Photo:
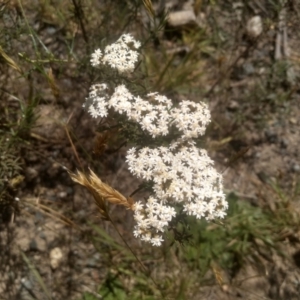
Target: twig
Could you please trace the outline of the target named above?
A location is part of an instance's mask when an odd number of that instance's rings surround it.
[[[277,31],[275,48],[275,52],[274,56],[275,60],[279,60],[283,57],[288,58],[289,56],[289,52],[288,41],[287,32],[286,19],[287,11],[285,6],[286,2],[287,1],[283,1],[283,6],[279,13],[278,31]]]
[[[87,35],[86,32],[83,22],[82,18],[83,16],[83,11],[81,6],[81,1],[79,0],[79,3],[76,2],[76,0],[72,0],[72,2],[74,6],[75,12],[74,10],[75,16],[79,21],[80,27],[82,31],[83,37],[87,45],[88,43],[89,45],[89,40]]]
[[[74,113],[72,113],[67,121],[66,125],[64,127],[65,130],[69,141],[71,145],[73,151],[76,158],[76,159],[81,167],[82,171],[83,170],[83,166],[81,162],[78,154],[76,149],[69,132],[67,125],[69,122],[73,114]]]

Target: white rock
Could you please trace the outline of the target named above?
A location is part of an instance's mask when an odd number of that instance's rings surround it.
[[[52,268],[52,269],[56,269],[59,265],[62,260],[63,256],[63,254],[60,248],[58,247],[53,248],[50,252],[50,264]]]
[[[192,24],[197,25],[196,21],[196,17],[194,12],[189,10],[183,10],[185,11],[172,12],[169,14],[168,23],[170,26],[175,27],[179,27]]]
[[[262,20],[260,16],[255,16],[248,20],[246,28],[247,32],[247,33],[250,37],[255,38],[259,36],[262,32],[263,31],[263,27]]]

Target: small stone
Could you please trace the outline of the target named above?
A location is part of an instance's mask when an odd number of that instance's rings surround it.
[[[58,193],[58,197],[62,199],[67,197],[68,193],[65,191],[60,192]]]
[[[195,13],[193,11],[187,10],[183,10],[185,11],[172,12],[169,14],[168,23],[171,27],[181,27],[185,25],[189,25],[192,24],[197,25]]]
[[[295,163],[292,167],[292,171],[298,173],[300,172],[300,165],[296,164]]]
[[[227,106],[227,109],[231,111],[236,111],[239,107],[239,103],[236,101],[232,100],[232,102],[231,100]]]
[[[255,152],[254,154],[254,158],[259,159],[261,156],[261,152]]]
[[[52,35],[56,33],[57,31],[58,30],[54,27],[52,26],[48,26],[50,27],[46,27],[48,28],[46,29],[48,34]]]
[[[92,268],[96,267],[97,263],[97,260],[94,258],[90,258],[90,260],[89,258],[86,264],[86,265],[88,268]]]
[[[63,254],[60,248],[58,247],[54,247],[50,252],[50,262],[51,268],[55,270],[56,269],[58,268],[62,260],[63,256]]]
[[[245,63],[243,66],[244,73],[247,75],[251,75],[254,74],[255,70],[255,69],[252,63]]]
[[[38,174],[39,174],[37,170],[35,168],[31,167],[27,167],[25,171],[26,179],[27,181],[31,181],[35,179],[36,177],[37,179]]]
[[[31,281],[26,278],[22,278],[21,281],[22,285],[26,287],[26,289],[27,289],[31,290],[33,286],[32,285]]]
[[[252,38],[256,38],[257,37],[261,34],[263,30],[263,26],[261,17],[259,16],[255,16],[248,20],[246,27],[247,34]]]

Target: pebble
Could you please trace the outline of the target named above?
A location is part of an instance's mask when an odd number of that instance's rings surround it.
[[[32,283],[31,282],[31,281],[26,278],[23,278],[21,279],[22,285],[26,287],[26,289],[31,290],[33,287]]]
[[[50,27],[46,27],[48,28],[46,29],[48,34],[52,35],[56,33],[57,31],[58,30],[54,27],[52,26],[48,26]]]
[[[247,34],[251,37],[254,38],[258,37],[262,32],[263,31],[263,27],[262,20],[260,16],[255,16],[248,20],[246,27]]]
[[[90,260],[89,258],[86,264],[86,265],[88,268],[92,268],[97,266],[97,259],[93,258],[90,258]]]
[[[298,173],[300,173],[300,165],[298,164],[294,164],[292,167],[292,171]]]
[[[35,179],[36,177],[37,179],[38,174],[39,174],[37,170],[35,168],[31,167],[27,167],[25,171],[26,179],[27,181],[31,181]]]
[[[54,247],[50,252],[50,264],[52,269],[54,269],[54,270],[58,268],[63,258],[63,254],[60,248],[58,247]]]
[[[168,23],[171,27],[181,27],[188,24],[193,24],[197,25],[196,21],[196,17],[193,11],[189,10],[185,10],[185,11],[172,12],[169,14]]]
[[[251,75],[255,73],[255,69],[252,63],[248,62],[249,63],[245,63],[243,66],[244,73],[247,75]]]
[[[65,191],[60,192],[58,193],[58,197],[62,199],[67,197],[68,193]]]
[[[227,108],[228,110],[235,111],[239,108],[239,103],[236,101],[232,100],[228,103]]]

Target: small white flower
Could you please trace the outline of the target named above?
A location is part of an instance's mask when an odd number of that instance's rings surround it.
[[[156,236],[151,239],[151,244],[154,246],[161,246],[163,240],[162,237],[157,235],[158,236]]]
[[[100,64],[100,60],[102,56],[102,53],[100,49],[98,49],[91,55],[91,59],[90,61],[92,66],[98,66]]]
[[[107,95],[105,90],[107,89],[107,85],[104,83],[101,84],[96,84],[91,86],[89,95],[85,104],[84,103],[84,107],[88,107],[88,111],[93,118],[104,117],[108,115],[107,105],[108,107],[107,99]]]
[[[146,233],[141,235],[141,239],[142,241],[151,242],[151,238],[152,238],[151,232],[146,232]]]
[[[138,202],[135,202],[134,206],[134,210],[137,211],[141,211],[142,210],[144,205],[143,205],[141,201],[136,201]]]
[[[99,117],[99,113],[97,109],[92,105],[91,104],[88,110],[88,111],[93,118],[95,118]]]
[[[119,39],[118,41],[122,41],[127,44],[134,41],[134,37],[133,39],[132,35],[128,34],[123,34]]]
[[[140,237],[142,235],[143,231],[139,228],[138,228],[134,230],[133,233],[136,238]]]

